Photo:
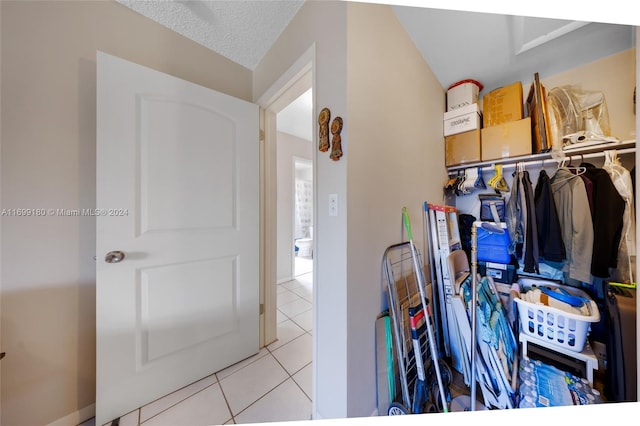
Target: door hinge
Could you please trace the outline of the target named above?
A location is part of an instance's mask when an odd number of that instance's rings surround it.
[[[264,130],[260,129],[259,134],[259,139],[262,143],[265,139],[265,134]]]
[[[1,352],[0,355],[0,360],[4,358],[6,354],[5,352]]]
[[[265,310],[264,305],[264,303],[261,303],[259,306],[259,314],[262,315],[263,315]]]

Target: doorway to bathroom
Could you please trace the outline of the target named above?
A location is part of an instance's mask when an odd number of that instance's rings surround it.
[[[287,101],[282,108],[274,108],[275,115],[276,199],[275,211],[276,227],[276,270],[277,284],[276,305],[277,339],[266,346],[267,350],[283,365],[299,389],[305,394],[309,404],[313,401],[313,382],[312,378],[313,364],[313,299],[314,227],[314,172],[313,168],[314,150],[314,137],[312,79],[310,71],[287,90],[283,96]]]
[[[312,161],[300,158],[294,158],[294,212],[293,216],[294,220],[294,246],[293,250],[294,262],[294,278],[313,273],[313,178]]]
[[[313,209],[313,132],[312,89],[308,87],[276,114],[277,141],[276,146],[276,162],[277,198],[276,211],[277,265],[277,282],[281,284],[307,274],[312,275],[313,263],[313,230],[314,226]]]

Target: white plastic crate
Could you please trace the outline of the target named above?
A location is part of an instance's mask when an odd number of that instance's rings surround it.
[[[579,289],[554,283],[548,281],[523,278],[518,281],[522,292],[526,292],[533,287],[540,287],[545,286],[551,288],[563,287],[570,294],[588,299],[591,313],[589,316],[571,313],[560,309],[530,302],[516,298],[521,326],[521,331],[542,341],[578,352],[583,350],[591,323],[600,321],[600,315],[597,305],[585,292]]]

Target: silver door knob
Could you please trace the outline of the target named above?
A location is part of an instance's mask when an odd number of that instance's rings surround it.
[[[125,253],[121,251],[111,251],[106,254],[105,258],[105,262],[108,263],[117,263],[121,262],[124,258],[125,257]]]

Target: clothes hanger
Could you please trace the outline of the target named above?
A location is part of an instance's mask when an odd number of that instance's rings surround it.
[[[502,170],[500,165],[496,165],[495,167],[494,165],[494,175],[491,180],[490,185],[494,190],[497,190],[496,186],[497,188],[498,183],[502,177]]]
[[[579,154],[581,158],[580,166],[574,166],[573,169],[574,174],[577,176],[584,174],[586,172],[586,168],[584,165],[584,155],[581,153]]]
[[[471,194],[475,188],[475,184],[478,178],[478,172],[476,168],[465,169],[464,175],[465,173],[463,189],[465,194]]]
[[[486,183],[484,182],[483,175],[482,167],[478,167],[477,170],[477,178],[474,184],[475,187],[478,188],[482,189],[486,189]]]
[[[455,193],[457,196],[464,195],[463,188],[465,178],[464,176],[464,172],[462,172],[462,175],[460,170],[458,170],[458,174],[455,186]]]
[[[571,180],[585,173],[587,168],[583,166],[576,167],[571,165],[571,159],[569,165],[565,164],[567,160],[565,156],[558,165],[552,184],[556,185],[561,183],[567,181]],[[567,171],[571,174],[564,178],[557,178],[557,172],[562,169]]]
[[[503,192],[508,192],[509,188],[507,183],[502,173],[502,165],[496,165],[496,174],[498,178],[495,182],[494,189]]]

